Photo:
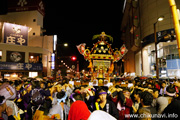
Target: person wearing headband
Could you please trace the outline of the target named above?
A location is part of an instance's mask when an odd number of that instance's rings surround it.
[[[57,100],[56,104],[53,105],[48,114],[48,116],[52,117],[54,115],[59,114],[59,115],[61,119],[62,120],[67,120],[68,119],[67,115],[68,117],[69,110],[70,108],[65,104],[67,97],[67,96],[66,92],[62,91],[60,92],[59,92],[56,94]]]
[[[72,93],[69,98],[70,100],[70,105],[71,107],[72,103],[78,100],[84,101],[84,99],[82,95],[83,94],[73,93]]]
[[[170,89],[167,87],[167,95],[169,95],[173,96],[174,99],[172,99],[170,104],[165,108],[162,114],[169,114],[174,115],[174,118],[170,118],[173,119],[179,119],[180,117],[180,101],[179,96],[175,98],[174,94],[175,96],[174,92],[175,94],[175,89],[168,90]],[[178,83],[173,84],[177,87],[177,86],[180,87],[179,85],[180,85],[179,83]]]
[[[102,87],[99,87],[97,91],[96,90],[96,95],[98,98],[95,103],[95,107],[94,110],[102,110],[108,113],[117,119],[119,118],[118,110],[117,109],[114,103],[113,102],[108,100],[107,97],[107,89]]]
[[[158,98],[157,99],[157,105],[159,106],[158,109],[157,113],[161,114],[168,105],[169,104],[170,104],[172,100],[173,102],[173,100],[176,96],[176,90],[174,85],[172,84],[170,84],[166,89],[164,97],[162,96]]]

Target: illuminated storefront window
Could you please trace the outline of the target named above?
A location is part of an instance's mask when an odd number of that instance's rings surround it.
[[[29,53],[29,63],[42,63],[42,54],[34,53]]]
[[[34,78],[38,76],[38,72],[29,72],[29,77],[30,77]]]

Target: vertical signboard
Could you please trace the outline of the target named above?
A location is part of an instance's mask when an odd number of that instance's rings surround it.
[[[51,65],[51,69],[55,69],[55,54],[53,53],[51,57],[51,63],[52,61]]]
[[[4,42],[4,43],[13,44],[19,45],[23,45],[27,46],[28,40],[28,27],[26,26],[19,25],[10,23],[6,23],[6,21],[3,26],[3,30],[4,36],[3,34]]]

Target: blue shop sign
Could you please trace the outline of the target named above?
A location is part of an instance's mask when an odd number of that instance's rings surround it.
[[[39,71],[43,70],[43,65],[39,63],[20,63],[6,62],[0,62],[0,70],[28,70]]]

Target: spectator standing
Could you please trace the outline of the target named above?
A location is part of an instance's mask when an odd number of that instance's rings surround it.
[[[99,87],[96,94],[98,97],[97,101],[95,103],[95,110],[102,110],[108,113],[113,116],[117,119],[119,119],[119,116],[118,111],[115,105],[112,101],[107,100],[107,94],[106,90],[107,92],[106,88],[100,87]]]
[[[180,99],[179,98],[175,98],[176,96],[176,91],[175,86],[171,85],[167,87],[167,90],[166,95],[167,93],[169,100],[168,98],[168,103],[167,108],[166,106],[163,112],[163,113],[168,114],[174,115],[172,114],[176,115],[175,116],[168,119],[175,119],[180,118],[179,116],[180,114]]]
[[[68,120],[87,120],[88,119],[90,115],[90,111],[88,109],[87,104],[86,106],[85,102],[78,100],[73,103],[72,104],[70,108],[69,115],[68,116]]]
[[[173,88],[173,84],[170,84],[166,89],[165,93],[167,94],[163,97],[164,96],[162,96],[158,98],[157,99],[157,103],[158,109],[157,113],[160,114],[161,114],[168,105],[168,103],[169,105],[175,96],[176,95],[176,91],[174,87]]]
[[[159,92],[160,96],[164,96],[166,93],[166,82],[164,80],[161,85],[160,94]]]
[[[69,111],[70,108],[65,104],[67,96],[67,94],[63,91],[60,92],[59,91],[56,95],[57,99],[57,103],[53,105],[49,112],[48,116],[52,117],[53,115],[58,114],[59,114],[59,115],[61,119],[62,120],[67,120],[68,116],[67,118]]]
[[[157,99],[159,95],[159,90],[155,88],[151,90],[153,90],[152,96],[153,94],[153,98],[152,107],[156,107],[157,105],[156,106],[157,102]]]
[[[135,101],[133,105],[132,104],[133,112],[134,113],[136,113],[140,107],[142,107],[140,99],[141,99],[141,96],[142,90],[138,89],[135,89],[134,92],[134,99]]]
[[[24,87],[25,90],[23,91],[24,95],[23,94],[22,100],[24,108],[25,119],[28,120],[29,118],[29,116],[27,112],[28,105],[29,105],[31,100],[31,96],[30,93],[32,89],[32,85],[30,84],[25,84]]]
[[[152,115],[157,113],[155,107],[154,109],[151,105],[153,100],[153,95],[147,91],[144,91],[141,95],[141,102],[142,106],[138,111],[139,116],[141,114],[142,114],[144,113],[140,111],[148,111],[151,113],[149,114],[153,114]],[[152,120],[156,120],[156,118],[152,118]]]
[[[132,107],[133,103],[130,97],[130,92],[129,88],[124,88],[123,91],[120,91],[118,97],[117,109],[119,110],[119,120],[129,120],[130,118],[131,117],[126,117],[125,119],[126,113],[127,115],[130,114],[130,111]]]

